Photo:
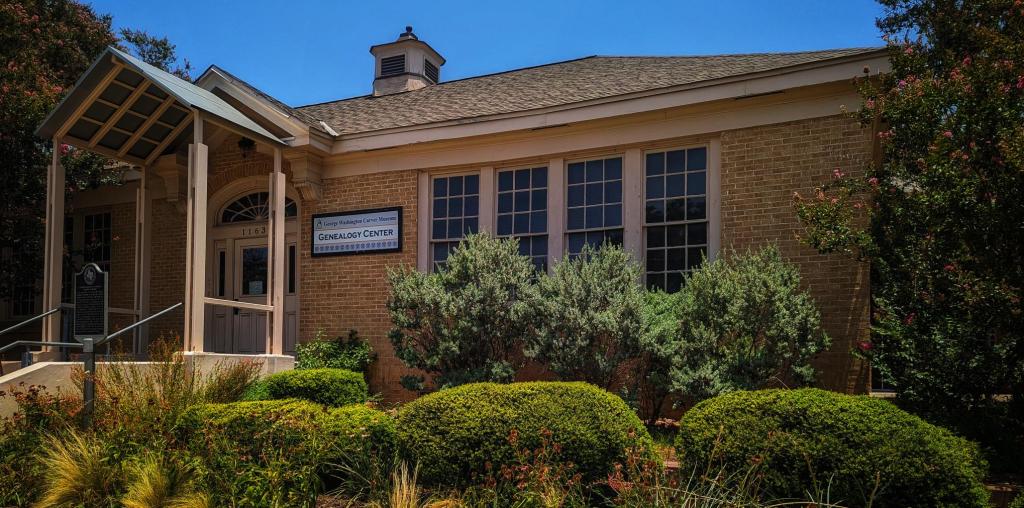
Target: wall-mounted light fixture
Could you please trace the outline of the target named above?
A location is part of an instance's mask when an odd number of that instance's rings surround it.
[[[255,151],[256,147],[255,141],[251,139],[246,137],[241,137],[238,142],[238,146],[241,154],[243,158],[246,158]]]

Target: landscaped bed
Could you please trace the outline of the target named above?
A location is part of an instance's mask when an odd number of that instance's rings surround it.
[[[136,369],[132,363],[117,364],[99,384],[103,389],[93,429],[78,428],[76,401],[31,390],[19,395],[22,413],[6,423],[0,446],[3,474],[20,481],[5,484],[3,504],[23,506],[515,506],[631,506],[635,507],[764,506],[795,501],[832,506],[985,506],[984,466],[973,445],[900,410],[886,401],[813,390],[738,392],[708,400],[685,414],[675,439],[679,468],[666,469],[655,443],[635,413],[620,397],[585,383],[541,382],[504,384],[479,383],[441,391],[388,411],[372,408],[360,375],[337,369],[302,370],[276,375],[262,384],[293,387],[265,400],[241,401],[255,381],[255,365],[222,367],[201,380],[183,366],[180,356],[168,352],[160,369]]]

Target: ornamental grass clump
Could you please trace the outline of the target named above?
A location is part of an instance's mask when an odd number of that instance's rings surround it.
[[[827,492],[831,498],[849,506],[898,507],[985,507],[989,497],[982,482],[987,468],[975,445],[900,409],[886,400],[862,396],[852,396],[816,389],[737,391],[701,402],[683,416],[676,444],[683,471],[721,470],[727,475],[743,474],[756,464],[762,490],[768,498],[802,499],[809,492]]]

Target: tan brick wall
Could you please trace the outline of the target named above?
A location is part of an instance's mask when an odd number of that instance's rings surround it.
[[[151,220],[151,232],[150,285],[149,289],[150,311],[155,313],[176,303],[184,301],[185,292],[186,234],[186,215],[178,210],[176,205],[164,199],[157,199],[152,201]],[[182,337],[184,321],[184,312],[180,308],[150,322],[149,331],[151,340],[161,338],[169,339]]]
[[[111,273],[109,293],[109,306],[130,309],[135,307],[134,300],[135,246],[135,216],[136,208],[134,203],[123,203],[110,206],[112,232],[111,265]],[[133,317],[121,314],[111,314],[109,324],[110,330],[117,330],[126,327],[134,321]],[[131,340],[130,335],[126,340],[113,347],[122,347],[126,350],[131,350]]]
[[[387,267],[403,264],[416,266],[417,212],[417,174],[414,170],[329,179],[323,182],[323,198],[316,202],[303,202],[302,207],[302,229],[300,245],[301,259],[300,322],[299,341],[307,341],[321,328],[330,336],[338,336],[353,328],[371,343],[378,357],[367,377],[372,391],[379,392],[388,400],[409,399],[412,395],[398,384],[400,377],[410,372],[396,357],[387,336],[391,324],[385,306],[388,291],[385,276]],[[317,213],[347,211],[392,206],[402,206],[402,251],[398,253],[372,254],[311,258],[310,253],[310,229],[311,215]]]
[[[829,389],[852,392],[865,391],[868,378],[868,367],[849,353],[855,341],[866,336],[869,311],[869,267],[840,255],[820,255],[815,250],[800,243],[798,235],[802,230],[793,209],[793,193],[811,194],[814,187],[828,180],[836,167],[853,174],[862,174],[872,155],[870,134],[855,121],[842,115],[725,132],[721,137],[721,238],[723,247],[743,250],[775,241],[785,257],[799,265],[803,282],[814,297],[823,316],[823,326],[833,340],[832,348],[816,361],[820,375],[820,384]]]

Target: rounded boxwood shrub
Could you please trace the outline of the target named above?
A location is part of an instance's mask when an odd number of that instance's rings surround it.
[[[390,464],[396,452],[396,424],[394,418],[384,412],[359,404],[330,409],[320,420],[318,424],[322,430],[334,440],[331,454],[339,465],[365,465],[377,460],[384,464]]]
[[[986,467],[975,445],[900,409],[887,401],[864,396],[851,396],[817,389],[734,391],[699,403],[682,417],[676,443],[683,471],[721,471],[727,474],[746,474],[755,466],[766,495],[773,498],[807,498],[808,493],[828,492],[831,501],[853,506],[865,506],[873,494],[873,507],[985,507],[988,497],[982,482]]]
[[[466,485],[500,472],[502,466],[516,465],[516,450],[534,450],[540,447],[544,434],[550,433],[550,441],[558,445],[556,460],[574,465],[574,469],[587,482],[604,479],[617,463],[623,463],[629,447],[646,452],[652,450],[651,438],[634,412],[617,396],[588,384],[579,382],[530,382],[508,384],[476,383],[443,390],[420,398],[402,407],[398,417],[398,444],[401,455],[411,463],[419,463],[422,480],[428,484]],[[515,430],[517,443],[514,447],[509,439]]]
[[[338,407],[346,405],[365,402],[368,397],[368,388],[362,374],[342,369],[323,368],[323,369],[295,370],[280,372],[267,377],[263,382],[270,399],[298,398],[315,402],[328,406]]]

